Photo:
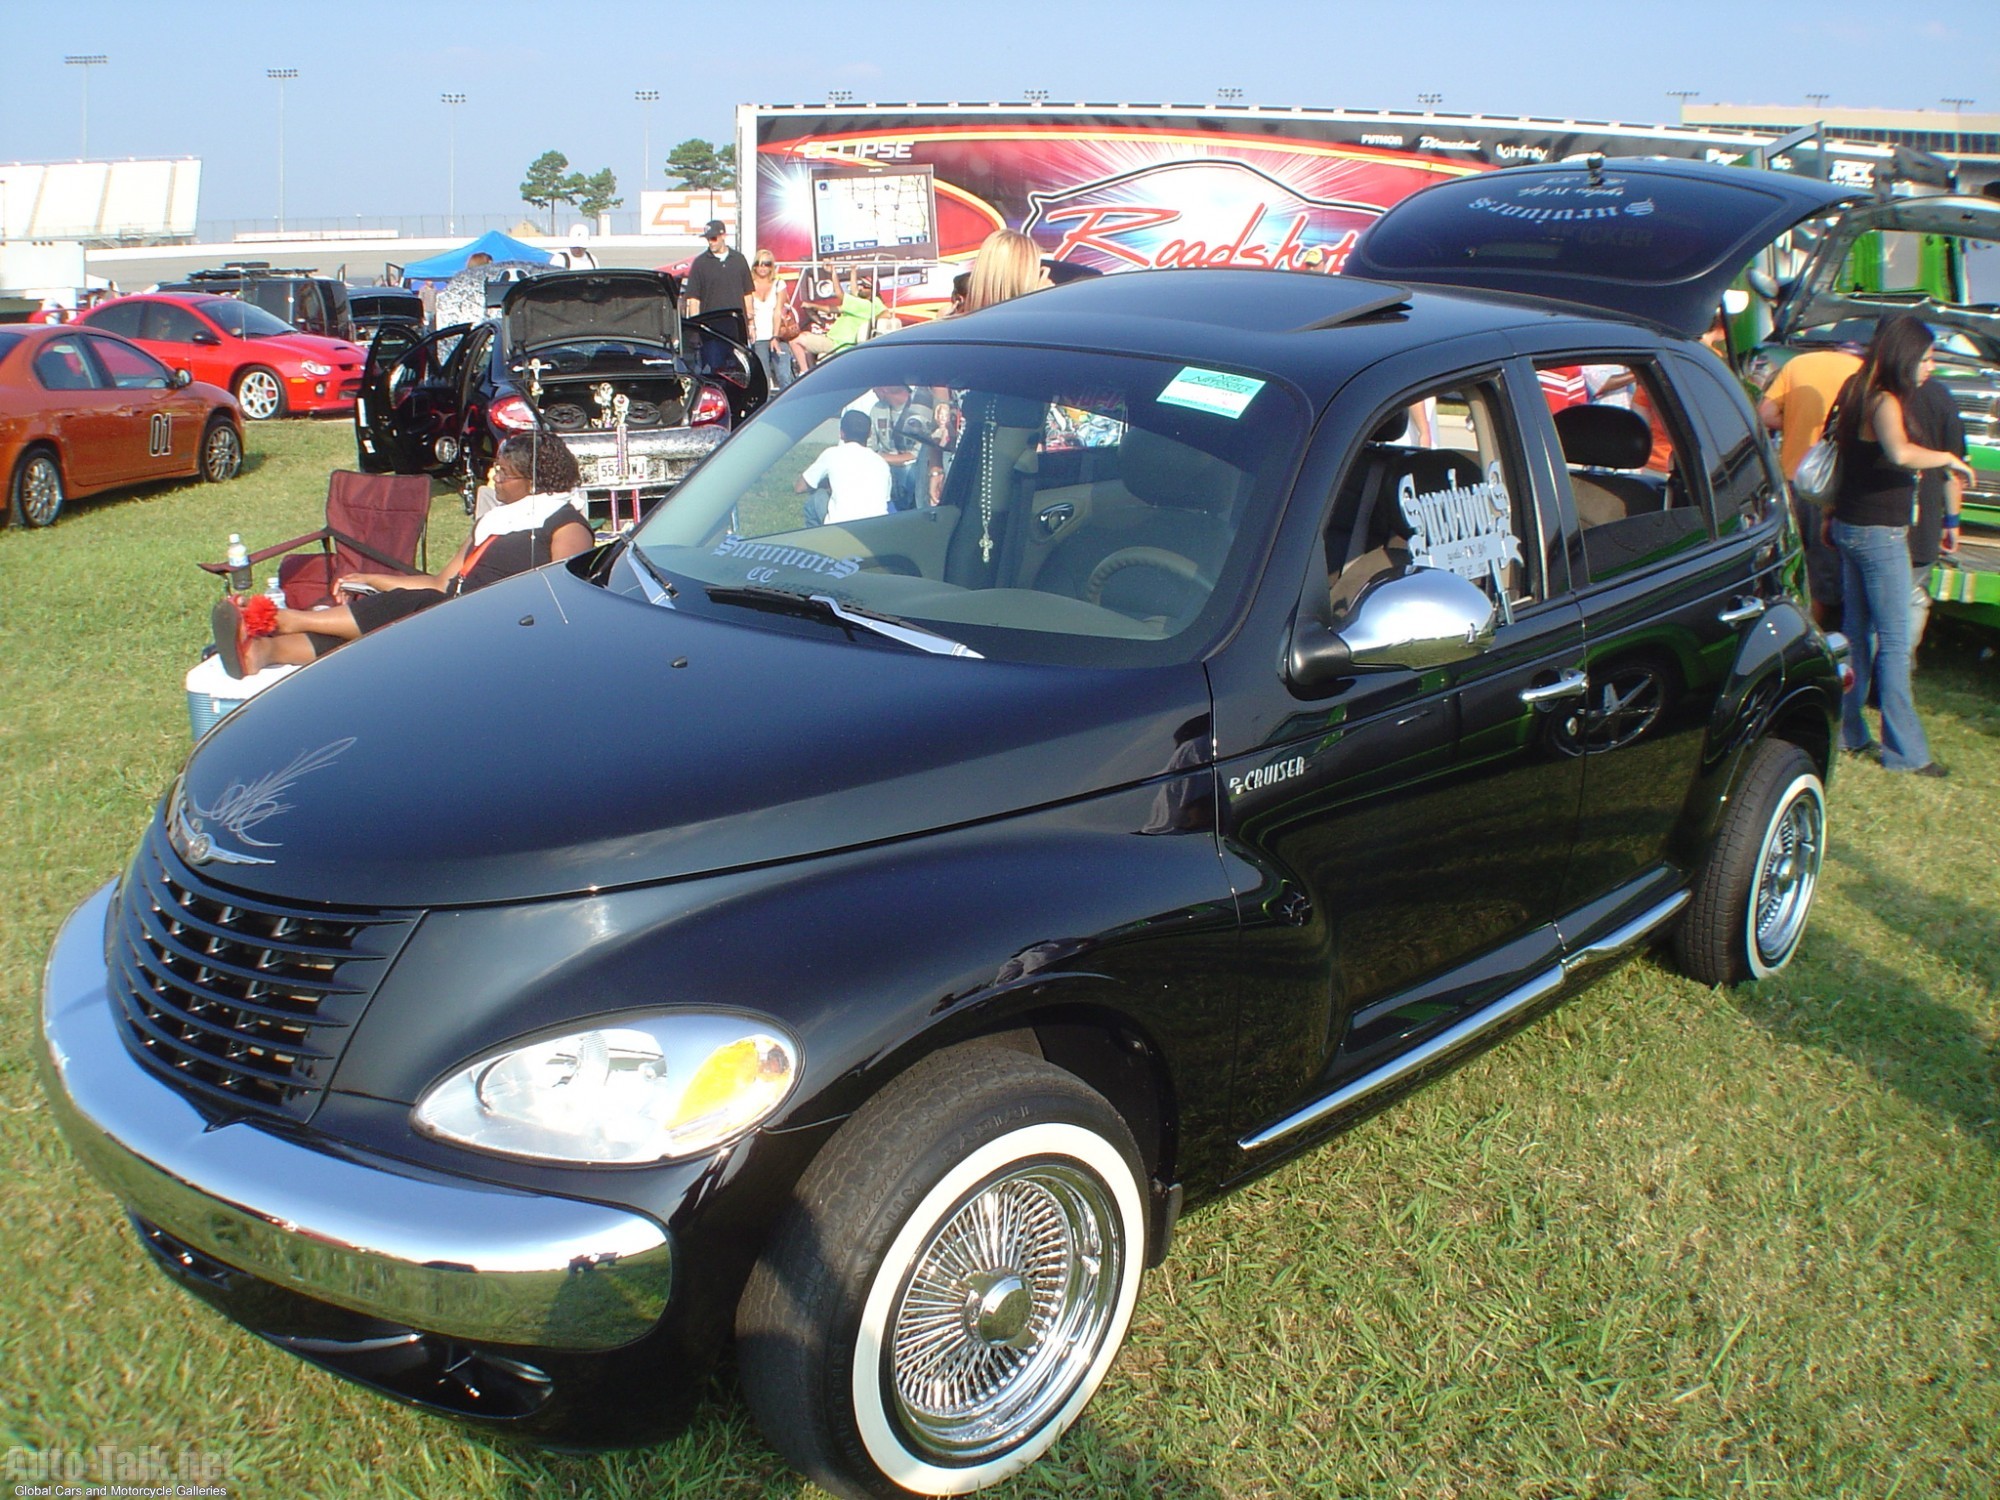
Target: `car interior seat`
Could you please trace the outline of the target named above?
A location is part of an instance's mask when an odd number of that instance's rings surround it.
[[[1119,463],[1120,483],[1137,504],[1100,508],[1057,547],[1035,578],[1036,589],[1087,600],[1140,619],[1186,621],[1205,604],[1232,541],[1247,482],[1243,469],[1168,436],[1135,427],[1125,431]]]
[[[1553,419],[1569,475],[1579,517],[1586,529],[1663,508],[1663,491],[1634,472],[1646,468],[1652,445],[1651,429],[1641,416],[1624,408],[1600,403],[1571,406],[1554,413]]]

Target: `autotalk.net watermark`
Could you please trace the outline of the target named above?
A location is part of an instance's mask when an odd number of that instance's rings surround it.
[[[8,1493],[16,1497],[161,1497],[211,1497],[222,1500],[231,1495],[224,1458],[195,1449],[129,1448],[106,1444],[88,1447],[10,1448],[0,1466]]]

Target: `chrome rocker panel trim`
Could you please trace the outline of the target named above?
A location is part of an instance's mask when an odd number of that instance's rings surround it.
[[[324,1302],[421,1330],[478,1342],[578,1351],[613,1349],[649,1333],[666,1309],[672,1281],[672,1246],[666,1231],[649,1217],[606,1206],[465,1181],[444,1181],[307,1148],[240,1121],[211,1129],[198,1111],[129,1055],[105,987],[102,934],[113,887],[106,885],[71,913],[49,957],[43,985],[44,1080],[58,1124],[73,1153],[130,1211],[226,1265]]]
[[[1691,897],[1683,890],[1591,944],[1428,1041],[1357,1078],[1290,1115],[1239,1141],[1240,1150],[1254,1151],[1316,1123],[1463,1046],[1529,1006],[1555,992],[1573,977],[1623,956],[1639,946],[1648,935],[1676,915]]]

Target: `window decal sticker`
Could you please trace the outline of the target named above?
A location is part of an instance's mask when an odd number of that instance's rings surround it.
[[[1507,598],[1502,569],[1523,562],[1519,541],[1511,530],[1512,504],[1499,461],[1489,464],[1483,482],[1473,468],[1462,478],[1457,467],[1447,468],[1445,489],[1418,493],[1414,476],[1405,474],[1397,485],[1397,504],[1411,529],[1410,552],[1414,563],[1451,571],[1475,582],[1491,580],[1497,598]]]
[[[1234,420],[1238,419],[1266,382],[1261,379],[1185,366],[1165,387],[1158,398],[1160,402],[1218,415]]]

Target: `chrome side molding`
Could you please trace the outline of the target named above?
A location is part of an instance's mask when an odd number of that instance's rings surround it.
[[[1609,963],[1637,948],[1651,933],[1678,914],[1691,898],[1685,889],[1664,900],[1509,993],[1408,1052],[1355,1079],[1288,1116],[1238,1141],[1243,1151],[1254,1151],[1314,1124],[1465,1045],[1554,992],[1578,974]]]

